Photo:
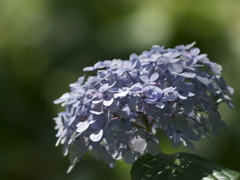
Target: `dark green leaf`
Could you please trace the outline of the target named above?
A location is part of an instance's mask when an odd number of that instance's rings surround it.
[[[226,168],[211,162],[203,158],[193,154],[187,153],[178,153],[169,155],[161,153],[156,156],[153,156],[148,154],[144,155],[137,160],[133,165],[131,171],[131,176],[132,180],[180,180],[220,180],[218,179],[225,180],[240,180],[240,173]]]

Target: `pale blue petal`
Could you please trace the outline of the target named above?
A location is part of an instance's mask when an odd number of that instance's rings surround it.
[[[175,101],[177,99],[177,95],[167,95],[169,96],[165,96],[162,100],[163,101]]]
[[[99,89],[99,91],[104,92],[105,91],[109,88],[109,84],[105,83],[107,84],[103,84]]]
[[[103,101],[103,99],[98,99],[100,100],[93,100],[92,102],[93,104],[97,104]]]
[[[121,68],[126,69],[132,68],[131,67],[132,63],[129,61],[123,61],[121,67]]]
[[[189,78],[193,78],[196,77],[196,74],[191,72],[183,72],[185,73],[181,73],[178,75]]]
[[[90,135],[90,139],[94,142],[96,142],[100,141],[103,135],[103,130],[101,129],[99,130],[98,130]]]
[[[178,97],[183,100],[187,99],[187,96],[183,96],[180,94],[178,94]]]
[[[125,97],[129,92],[129,90],[125,90],[127,91],[118,92],[120,93],[114,94],[114,96],[115,98],[120,97]]]
[[[195,94],[191,92],[189,92],[188,95],[188,97],[192,97],[196,95]]]
[[[64,93],[60,98],[54,101],[54,104],[58,104],[64,102],[69,98],[70,98],[70,94],[68,93]]]
[[[140,78],[143,82],[148,83],[149,83],[149,77],[146,75],[142,75],[144,76],[140,76]]]
[[[221,120],[217,120],[217,122],[216,123],[219,129],[223,130],[227,128],[227,124],[223,121]]]
[[[180,134],[175,133],[172,137],[170,137],[171,142],[174,147],[179,147],[181,144],[181,139],[179,135]]]
[[[108,100],[104,100],[103,103],[104,106],[109,106],[113,103],[114,99],[113,97],[112,99]]]
[[[86,67],[82,69],[84,70],[82,71],[94,71],[94,67]]]
[[[190,52],[192,56],[196,56],[200,53],[200,49],[198,48],[192,48],[190,51]]]
[[[125,154],[125,155],[124,159],[127,164],[131,164],[135,162],[136,161],[138,156],[137,153],[129,151]]]
[[[172,58],[168,61],[171,63],[175,63],[180,61],[180,59],[178,58]]]
[[[156,86],[153,86],[153,88],[156,92],[160,93],[160,94],[164,92],[162,89]]]
[[[212,63],[211,65],[211,69],[214,73],[219,74],[221,74],[222,68],[222,66],[216,63]]]
[[[98,112],[100,111],[90,110],[90,113],[97,115],[103,114],[103,111]]]
[[[108,109],[110,112],[114,112],[118,110],[116,109],[119,109],[120,103],[119,101],[115,99],[111,105],[111,106],[108,107]]]
[[[189,49],[193,47],[196,43],[197,42],[194,42],[190,44],[185,46],[185,49]]]
[[[209,79],[204,77],[198,76],[197,75],[197,79],[204,84],[206,84],[206,85],[210,83]]]
[[[124,124],[125,130],[128,131],[132,130],[132,123],[128,120],[126,120]]]
[[[132,54],[131,54],[129,59],[131,60],[129,61],[133,61],[133,60],[138,58],[138,55],[134,53]]]
[[[162,109],[166,106],[165,105],[163,102],[159,102],[156,104],[156,108],[157,107],[161,109]]]
[[[85,122],[80,122],[77,124],[77,128],[76,131],[81,133],[85,131],[89,126],[89,124],[86,120]]]
[[[172,91],[176,89],[176,87],[171,87],[173,86],[169,87],[168,87],[162,90],[162,93],[167,93]]]
[[[136,152],[142,153],[145,149],[147,145],[147,143],[145,139],[136,139],[132,141],[132,150]]]
[[[151,75],[150,80],[152,82],[153,82],[157,80],[159,76],[159,73],[155,72]]]
[[[194,145],[191,141],[184,139],[182,139],[183,145],[190,149],[195,150],[195,146]]]
[[[160,149],[159,145],[155,143],[155,142],[150,140],[150,141],[147,142],[147,149],[148,153],[154,156],[160,153]]]

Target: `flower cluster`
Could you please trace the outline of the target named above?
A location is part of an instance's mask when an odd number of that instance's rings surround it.
[[[95,158],[101,158],[111,166],[114,166],[116,160],[124,158],[126,163],[132,163],[140,156],[145,153],[149,153],[153,155],[158,154],[160,150],[159,143],[159,138],[155,136],[156,130],[160,129],[168,136],[173,146],[177,147],[182,144],[189,148],[194,149],[194,145],[190,140],[198,141],[201,138],[207,137],[211,133],[217,137],[219,131],[226,128],[225,122],[221,120],[221,117],[218,111],[218,106],[221,102],[225,102],[232,108],[231,96],[233,93],[233,89],[226,85],[224,78],[220,76],[222,67],[216,63],[212,62],[208,59],[206,54],[200,54],[199,48],[193,48],[195,43],[185,46],[181,45],[171,49],[165,49],[162,47],[154,45],[150,51],[145,51],[140,55],[132,54],[128,60],[124,60],[116,59],[97,62],[93,67],[87,67],[82,70],[87,71],[92,71],[97,74],[94,76],[89,76],[86,80],[85,76],[79,78],[76,83],[70,84],[71,92],[63,94],[60,98],[54,101],[55,104],[62,103],[62,106],[66,106],[66,111],[59,113],[59,117],[55,118],[58,140],[56,144],[64,144],[64,155],[70,154],[71,166],[69,172],[82,156],[89,150],[90,150]]]

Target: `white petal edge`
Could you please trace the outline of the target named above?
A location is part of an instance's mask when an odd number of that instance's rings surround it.
[[[81,133],[85,131],[89,126],[89,124],[86,120],[85,122],[81,122],[77,124],[77,128],[76,131]]]
[[[91,134],[90,137],[90,138],[93,142],[97,142],[101,139],[103,134],[103,130],[102,129],[97,131],[96,132]]]

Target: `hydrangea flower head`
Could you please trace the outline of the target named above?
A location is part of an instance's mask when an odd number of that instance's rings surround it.
[[[97,75],[86,78],[86,76],[80,77],[76,83],[70,84],[71,92],[63,94],[60,98],[54,101],[55,104],[61,103],[66,107],[66,111],[60,113],[55,119],[58,139],[56,145],[60,144],[64,145],[63,151],[64,155],[70,154],[71,165],[69,171],[89,149],[96,159],[101,158],[111,166],[114,166],[115,161],[123,158],[126,163],[133,163],[141,154],[149,153],[154,156],[160,152],[159,139],[156,135],[156,131],[163,131],[169,138],[173,146],[177,147],[182,144],[190,149],[194,149],[194,145],[191,140],[197,141],[208,136],[211,133],[217,137],[221,129],[226,129],[226,124],[221,118],[218,107],[221,102],[225,102],[232,108],[234,106],[231,100],[233,89],[227,85],[221,74],[222,67],[216,63],[210,61],[206,54],[201,54],[199,49],[193,47],[195,43],[185,46],[181,45],[174,48],[166,49],[162,47],[154,45],[150,51],[144,51],[140,55],[132,54],[128,60],[115,59],[111,61],[107,60],[98,62],[94,66],[84,68],[83,71],[94,71]]]

